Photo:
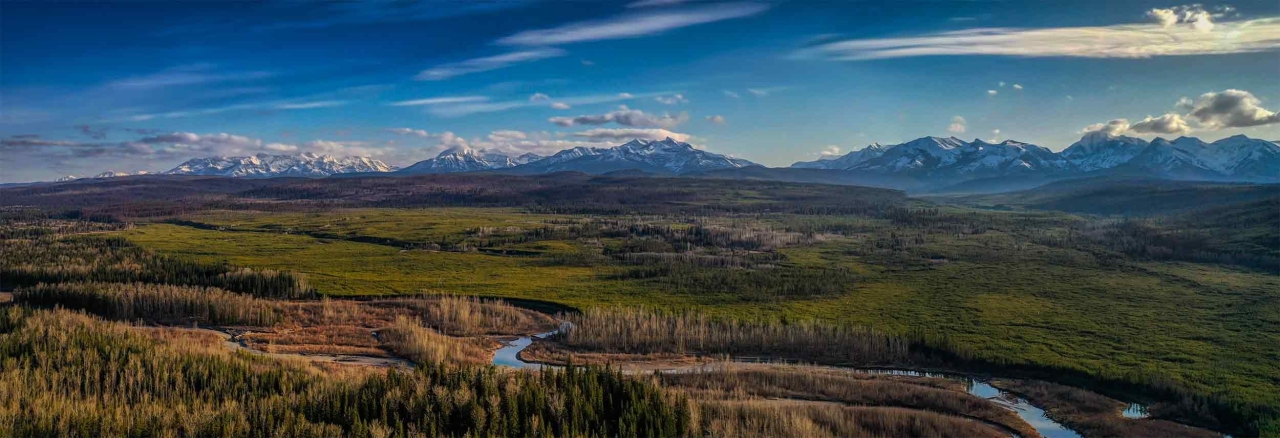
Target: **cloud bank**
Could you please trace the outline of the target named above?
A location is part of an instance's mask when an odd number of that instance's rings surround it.
[[[622,104],[619,109],[608,113],[596,115],[583,115],[575,117],[554,117],[547,120],[561,127],[570,127],[578,125],[602,125],[612,122],[620,125],[634,127],[647,127],[672,128],[688,121],[688,114],[682,113],[674,116],[669,114],[657,115],[644,113],[643,111],[631,109]]]
[[[1020,28],[981,28],[904,37],[857,39],[820,44],[799,50],[794,55],[799,58],[858,61],[927,56],[950,56],[979,55],[1025,57],[1144,58],[1163,56],[1176,56],[1254,53],[1280,49],[1280,17],[1245,21],[1221,23],[1211,25],[1166,27],[1163,22],[1155,24],[1134,24],[1088,27],[1067,27],[1034,29]]]

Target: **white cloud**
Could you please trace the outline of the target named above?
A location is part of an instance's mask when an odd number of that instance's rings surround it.
[[[824,148],[819,154],[820,156],[825,157],[832,157],[839,156],[841,149],[837,146],[833,145],[829,145]]]
[[[1014,83],[1012,87],[1014,90],[1018,90],[1020,91],[1024,89],[1024,88],[1022,85]]]
[[[109,83],[108,86],[115,88],[130,89],[149,89],[179,86],[226,82],[250,81],[269,78],[275,75],[270,72],[257,71],[224,73],[214,72],[214,66],[210,64],[193,64],[174,67],[149,75],[131,77]]]
[[[497,112],[523,108],[543,106],[546,102],[531,102],[524,98],[519,100],[488,102],[466,102],[454,104],[431,105],[427,112],[442,117],[456,117],[479,113]],[[627,93],[592,95],[560,98],[549,106],[555,109],[567,109],[573,106],[598,104],[624,101],[639,98],[649,98],[669,94],[669,92],[658,92],[638,95]]]
[[[686,142],[692,137],[688,135],[663,129],[606,128],[601,128],[575,133],[574,136],[593,140],[602,141],[612,140],[612,141],[636,139],[657,140],[661,140],[669,137],[677,141]]]
[[[1131,134],[1147,134],[1184,135],[1189,133],[1193,130],[1180,115],[1171,113],[1160,117],[1147,117],[1141,121],[1132,124],[1127,118],[1115,119],[1105,123],[1099,123],[1087,126],[1082,132],[1091,132],[1100,131],[1112,136]]]
[[[1147,17],[1153,20],[1163,28],[1168,29],[1173,27],[1179,23],[1188,24],[1190,28],[1200,32],[1211,32],[1215,26],[1213,19],[1223,17],[1225,13],[1235,10],[1229,6],[1220,8],[1218,13],[1212,13],[1206,10],[1199,4],[1177,6],[1170,8],[1153,8],[1146,13]]]
[[[950,125],[948,126],[947,131],[954,134],[962,134],[966,132],[967,128],[967,121],[961,116],[957,116],[959,115],[953,117]]]
[[[1146,13],[1146,15],[1164,28],[1169,28],[1177,24],[1180,15],[1171,9],[1153,8]]]
[[[419,129],[405,128],[391,128],[386,131],[400,135],[421,137],[425,138],[431,136],[427,131]]]
[[[740,94],[736,92],[728,90],[722,90],[723,94],[728,97],[736,99],[740,99]]]
[[[450,149],[467,148],[487,153],[498,153],[510,156],[517,156],[526,153],[533,153],[541,155],[550,155],[561,150],[577,147],[610,147],[616,145],[608,141],[568,140],[562,139],[563,134],[544,131],[530,132],[511,130],[496,130],[483,137],[478,137],[467,140],[450,132],[440,136],[440,143],[435,147],[435,151],[445,151]]]
[[[527,50],[512,52],[486,57],[476,58],[454,63],[443,64],[423,71],[414,77],[415,80],[424,81],[435,81],[444,80],[463,75],[505,68],[517,64],[563,56],[568,53],[559,48],[537,48]]]
[[[1229,89],[1221,92],[1205,93],[1195,100],[1184,98],[1179,101],[1179,107],[1188,111],[1187,117],[1195,120],[1206,129],[1218,129],[1248,127],[1280,123],[1280,114],[1263,108],[1260,100],[1248,91],[1233,89]]]
[[[1004,81],[1000,81],[999,83],[998,81],[998,86],[1002,88],[1006,86],[1006,83]]]
[[[627,4],[626,7],[629,8],[658,7],[664,6],[668,6],[680,4],[687,2],[689,0],[640,0]]]
[[[381,157],[392,153],[394,149],[383,147],[373,147],[369,143],[361,141],[337,141],[315,140],[298,145],[297,150],[300,150],[322,154],[337,156],[348,156]]]
[[[1130,124],[1127,119],[1122,118],[1120,119],[1115,119],[1105,123],[1096,123],[1088,126],[1083,129],[1083,132],[1089,132],[1102,131],[1109,135],[1121,135],[1127,133],[1130,127]]]
[[[1148,133],[1153,134],[1166,134],[1181,135],[1189,133],[1193,130],[1183,118],[1180,114],[1172,113],[1157,117],[1148,116],[1144,120],[1130,124],[1129,131],[1142,134]]]
[[[675,94],[668,96],[660,96],[653,98],[658,102],[667,105],[672,105],[684,103],[687,103],[688,101],[683,94]]]
[[[1265,52],[1280,49],[1280,17],[1237,22],[1217,23],[1214,32],[1204,32],[1193,27],[1178,26],[1166,28],[1158,24],[1132,24],[1086,27],[1038,28],[981,28],[903,37],[846,40],[822,44],[797,51],[794,56],[845,61],[857,61],[924,56],[953,56],[980,55],[1026,57],[1144,58],[1160,56],[1179,56]],[[1208,24],[1199,24],[1202,30]]]
[[[707,121],[718,125],[726,123],[727,120],[721,115],[714,115],[708,116],[706,118]]]
[[[348,102],[339,100],[328,100],[324,101],[303,102],[291,103],[284,103],[273,106],[276,109],[288,110],[303,109],[327,108],[341,106],[345,105]]]
[[[1126,133],[1183,135],[1198,130],[1210,131],[1233,128],[1241,128],[1280,123],[1280,114],[1261,107],[1261,100],[1248,91],[1232,89],[1219,92],[1206,93],[1194,100],[1186,97],[1180,98],[1174,108],[1186,114],[1171,112],[1159,117],[1148,116],[1141,121],[1130,124],[1127,119],[1116,119],[1106,124],[1094,124],[1085,128],[1086,132],[1103,131],[1113,135]]]
[[[989,96],[996,96],[998,93],[998,91],[996,90],[987,90],[988,97]]]
[[[264,146],[265,149],[275,152],[284,153],[289,153],[296,152],[299,148],[295,145],[280,143],[270,143]]]
[[[131,147],[134,154],[154,158],[220,156],[245,156],[260,153],[289,153],[308,152],[344,156],[363,156],[378,157],[394,153],[396,149],[388,147],[375,147],[364,141],[338,141],[316,140],[299,144],[269,143],[262,140],[228,133],[206,134],[202,135],[188,132],[176,132],[165,134],[147,136],[125,144]]]
[[[467,103],[487,101],[487,97],[481,96],[454,96],[450,97],[439,97],[400,101],[394,102],[389,105],[393,106],[411,106],[434,105]]]
[[[771,91],[767,89],[747,89],[747,92],[758,97],[762,97],[767,96]]]
[[[664,114],[660,116],[652,114],[647,114],[639,110],[633,110],[622,104],[619,109],[608,113],[597,115],[585,115],[574,117],[552,117],[548,121],[560,126],[567,127],[578,125],[601,125],[613,122],[623,126],[642,127],[672,128],[688,121],[688,116],[685,112],[677,115]]]
[[[535,93],[529,97],[529,102],[535,102],[548,101],[551,99],[548,95],[541,93]]]
[[[994,143],[998,141],[1000,136],[1001,130],[997,128],[992,130],[992,137],[989,141],[989,142]]]
[[[744,3],[731,3],[648,13],[627,14],[609,19],[572,23],[557,27],[546,29],[524,31],[498,40],[498,44],[533,46],[546,46],[591,41],[631,38],[655,34],[689,26],[755,15],[768,9],[768,5]]]

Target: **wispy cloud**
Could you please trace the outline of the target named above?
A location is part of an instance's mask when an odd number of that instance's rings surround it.
[[[604,20],[578,22],[547,29],[525,31],[498,40],[498,44],[534,46],[542,46],[639,37],[695,25],[751,16],[763,12],[769,8],[767,5],[750,3],[732,3],[674,10],[663,10],[655,12],[628,14]]]
[[[556,98],[554,103],[544,100],[533,100],[523,99],[506,101],[466,103],[443,105],[432,105],[427,109],[430,114],[443,117],[456,117],[479,113],[490,113],[530,107],[548,107],[556,109],[567,109],[574,106],[619,102],[640,98],[651,98],[668,94],[670,92],[657,92],[653,93],[636,94],[626,93],[590,95],[560,98]]]
[[[677,5],[685,3],[689,0],[638,0],[640,1],[635,1],[626,5],[627,8],[635,8],[656,7]]]
[[[159,72],[151,74],[126,78],[111,82],[107,85],[114,88],[129,89],[145,89],[224,82],[246,81],[264,79],[272,77],[274,73],[262,71],[232,72],[215,72],[212,64],[194,64],[192,65],[178,66]]]
[[[431,136],[427,131],[419,129],[407,128],[390,128],[386,131],[399,135],[413,136],[425,138]]]
[[[1177,56],[1250,53],[1280,50],[1280,17],[1245,21],[1218,23],[1212,32],[1199,30],[1192,26],[1165,27],[1161,24],[1131,24],[1107,26],[1029,29],[1013,28],[982,28],[905,37],[848,40],[821,44],[803,49],[795,53],[796,57],[851,61],[860,61],[925,56],[948,56],[981,55],[1027,57],[1144,58],[1160,56]]]
[[[681,133],[674,132],[664,129],[608,128],[601,128],[575,133],[574,136],[588,139],[596,141],[615,141],[635,139],[660,140],[667,138],[671,138],[678,141],[685,142],[692,138],[690,135]]]
[[[438,97],[410,100],[394,102],[389,105],[394,106],[417,106],[430,105],[453,104],[485,101],[489,98],[482,96],[452,96],[450,97]]]
[[[415,80],[424,81],[435,81],[444,80],[463,75],[506,68],[517,64],[531,62],[551,58],[563,56],[567,54],[564,50],[556,48],[537,48],[533,49],[512,52],[491,56],[471,59],[454,63],[443,64],[423,71],[414,77]]]
[[[620,125],[634,127],[648,127],[671,128],[687,122],[689,118],[687,113],[681,113],[677,115],[665,114],[660,115],[644,113],[643,111],[631,109],[622,104],[618,110],[596,115],[583,115],[575,117],[553,117],[547,121],[563,127],[569,127],[577,125],[603,125],[612,122]]]
[[[346,105],[347,101],[337,100],[327,100],[325,101],[302,102],[277,104],[272,108],[284,110],[306,109],[327,108]]]

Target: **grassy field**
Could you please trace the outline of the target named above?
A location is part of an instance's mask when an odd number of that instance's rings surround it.
[[[550,255],[588,252],[620,243],[622,239],[552,239],[492,246],[527,251],[522,257],[463,251],[430,251],[359,241],[368,236],[399,242],[476,241],[479,229],[529,229],[575,217],[527,214],[507,209],[358,210],[312,213],[210,213],[184,218],[229,229],[222,231],[169,224],[144,225],[122,233],[132,242],[161,252],[244,266],[304,272],[318,292],[328,295],[383,295],[417,293],[455,293],[546,300],[577,307],[632,305],[677,309],[696,308],[712,315],[789,320],[814,319],[867,326],[895,333],[919,331],[941,334],[978,357],[1004,363],[1061,367],[1101,377],[1179,380],[1202,394],[1216,394],[1231,400],[1276,406],[1280,401],[1280,276],[1222,265],[1126,260],[1095,251],[1037,244],[1032,237],[1050,235],[1080,219],[1060,214],[973,212],[995,226],[981,233],[922,231],[863,217],[777,215],[714,219],[728,225],[767,224],[775,228],[802,229],[820,221],[818,228],[842,227],[841,235],[824,234],[770,251],[781,255],[774,269],[840,268],[853,279],[833,288],[837,292],[754,301],[726,292],[675,291],[659,279],[611,275],[626,268],[613,263],[579,265],[548,262]],[[882,249],[891,233],[908,242],[893,250]],[[1002,224],[1034,220],[1038,225],[1033,232]]]

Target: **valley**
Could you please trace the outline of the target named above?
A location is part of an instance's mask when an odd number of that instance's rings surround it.
[[[631,377],[658,373],[653,384],[694,400],[704,415],[700,430],[771,435],[768,424],[724,422],[742,415],[774,416],[785,424],[823,424],[814,434],[884,431],[929,435],[925,429],[898,429],[892,418],[929,418],[903,411],[859,411],[839,406],[850,401],[791,388],[728,390],[724,383],[762,373],[770,381],[807,381],[838,367],[911,369],[973,377],[1029,398],[1053,420],[1083,435],[1229,432],[1236,435],[1270,427],[1277,404],[1273,344],[1256,342],[1277,337],[1280,279],[1267,269],[1274,259],[1274,212],[1245,197],[1228,206],[1257,212],[1256,227],[1218,228],[1222,205],[1187,206],[1145,219],[1040,210],[1033,204],[967,199],[917,199],[886,190],[770,182],[653,178],[560,176],[556,178],[495,176],[303,180],[154,180],[176,190],[158,199],[148,180],[115,180],[76,188],[110,189],[113,195],[94,202],[64,199],[62,188],[9,189],[7,199],[39,207],[8,207],[0,287],[14,290],[21,306],[79,308],[106,318],[154,325],[218,327],[252,356],[321,368],[364,362],[376,370],[402,362],[484,366],[503,350],[501,365],[537,362],[590,367],[610,366]],[[560,327],[553,314],[570,328],[513,352],[505,342]],[[1147,407],[1151,419],[1127,420],[1118,413],[1134,401]],[[871,398],[853,404],[918,409],[920,403]],[[1087,391],[1094,405],[1061,404],[1063,391]],[[1026,424],[1011,420],[1003,426],[1034,437]],[[697,387],[673,378],[705,373]],[[1240,192],[1241,187],[1208,185],[1197,190]],[[972,413],[929,407],[929,411],[971,418]],[[1091,191],[1066,191],[1054,196],[1086,198]],[[198,341],[225,350],[223,338]],[[707,393],[704,382],[734,395]],[[890,375],[840,378],[901,380]],[[798,365],[736,363],[761,360]],[[547,312],[522,310],[494,299]],[[483,302],[447,297],[483,296]]]

